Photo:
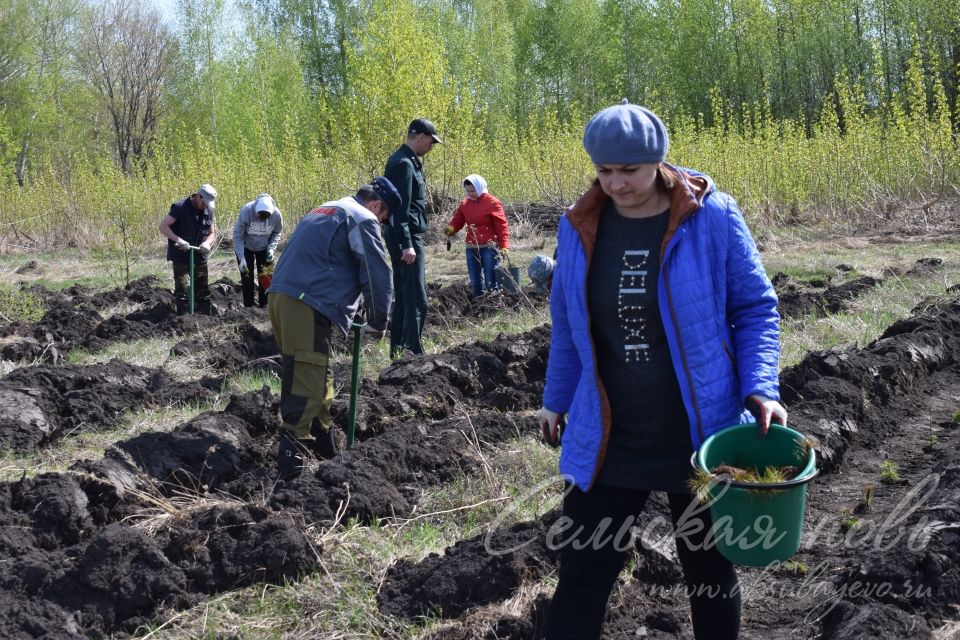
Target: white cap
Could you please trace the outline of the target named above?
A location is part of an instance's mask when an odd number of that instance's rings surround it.
[[[215,188],[209,184],[201,184],[197,192],[204,201],[205,205],[210,208],[214,208],[217,195]]]

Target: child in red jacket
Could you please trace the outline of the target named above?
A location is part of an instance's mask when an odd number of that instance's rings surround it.
[[[466,253],[468,272],[472,286],[474,297],[479,297],[485,291],[497,288],[494,272],[497,260],[497,252],[505,255],[508,251],[508,241],[509,233],[507,220],[501,202],[487,191],[487,183],[481,175],[471,174],[464,179],[463,186],[467,197],[459,205],[445,232],[449,236],[456,234],[460,229],[466,227]],[[481,269],[484,277],[481,283]]]

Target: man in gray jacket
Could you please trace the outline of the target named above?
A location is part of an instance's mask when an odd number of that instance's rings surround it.
[[[269,288],[274,259],[274,254],[280,241],[283,228],[282,214],[269,194],[262,193],[254,200],[245,204],[240,210],[234,229],[233,242],[240,273],[244,307],[251,307],[254,303],[254,268],[256,272],[258,286],[258,302],[260,307],[265,307],[267,302],[266,290]]]
[[[333,325],[347,333],[358,309],[361,293],[367,310],[366,333],[381,337],[386,327],[392,294],[392,275],[383,243],[381,225],[401,204],[400,194],[388,179],[379,177],[363,187],[353,196],[326,203],[308,213],[298,224],[278,264],[269,290],[268,307],[271,321],[281,354],[281,426],[277,461],[279,479],[290,480],[300,475],[304,462],[304,452],[313,444],[314,452],[322,459],[336,455],[330,410],[333,398],[333,383],[329,370],[330,338]]]

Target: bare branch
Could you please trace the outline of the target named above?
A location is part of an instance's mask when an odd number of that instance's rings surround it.
[[[135,164],[146,157],[162,112],[166,81],[171,70],[175,47],[172,35],[161,19],[160,13],[142,0],[110,0],[91,10],[85,32],[78,45],[78,57],[81,67],[100,96],[102,104],[112,120],[117,160],[125,173],[132,173]]]

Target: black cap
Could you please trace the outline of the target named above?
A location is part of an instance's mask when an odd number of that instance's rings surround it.
[[[389,211],[392,215],[400,208],[402,201],[400,194],[390,180],[383,176],[374,178],[371,182],[370,186],[380,199],[386,204]]]
[[[412,121],[409,126],[408,134],[425,134],[429,135],[438,143],[444,143],[437,134],[437,130],[434,124],[429,119],[419,118]]]

